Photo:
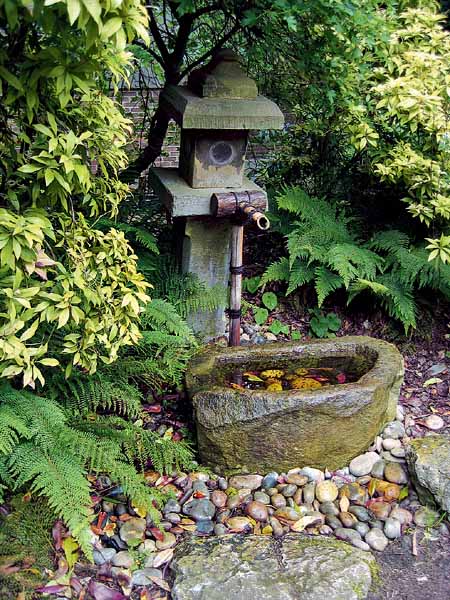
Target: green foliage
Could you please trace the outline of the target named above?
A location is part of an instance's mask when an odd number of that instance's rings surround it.
[[[289,326],[280,322],[278,319],[274,319],[270,324],[268,328],[269,331],[275,335],[280,335],[278,334],[282,333],[286,335],[289,335]]]
[[[255,322],[260,326],[264,324],[267,321],[269,314],[268,310],[264,308],[260,307],[259,307],[254,310],[254,314]]]
[[[74,416],[54,399],[41,397],[24,391],[16,391],[5,382],[0,389],[0,456],[5,457],[3,463],[4,469],[0,471],[3,483],[14,490],[29,489],[33,495],[44,497],[55,515],[63,519],[87,556],[92,557],[89,529],[91,514],[90,485],[86,477],[88,470],[107,473],[122,486],[124,492],[138,506],[145,508],[153,517],[157,518],[153,502],[162,500],[157,491],[148,487],[135,465],[143,466],[148,459],[152,460],[155,468],[162,471],[189,464],[191,456],[189,449],[183,444],[160,438],[156,433],[143,429],[139,422],[134,423],[117,416],[101,416],[85,415],[80,409],[80,415]],[[70,394],[72,388],[68,387],[65,394]]]
[[[153,295],[158,298],[165,300],[174,306],[176,311],[182,318],[186,318],[190,314],[199,311],[212,311],[222,306],[226,306],[227,300],[227,291],[223,286],[219,285],[209,287],[201,281],[195,274],[189,273],[182,274],[173,259],[165,255],[154,261],[153,268],[152,283],[154,287],[153,291]]]
[[[323,199],[311,197],[297,186],[287,190],[277,198],[278,209],[292,215],[293,219],[283,230],[286,236],[288,256],[280,259],[268,267],[261,279],[262,284],[271,281],[286,281],[288,294],[309,283],[314,283],[319,308],[329,295],[339,289],[347,289],[349,302],[364,290],[375,295],[391,316],[401,321],[407,331],[416,325],[417,306],[415,296],[416,292],[426,288],[438,291],[450,299],[450,267],[437,260],[430,261],[426,249],[412,246],[408,236],[403,232],[391,230],[376,233],[366,242],[356,232],[356,224],[346,216],[342,208]]]
[[[316,337],[321,338],[326,338],[335,337],[335,332],[337,332],[341,325],[341,319],[334,313],[329,313],[325,314],[321,311],[317,309],[313,309],[309,312],[312,316],[309,324],[311,333]]]
[[[262,301],[265,307],[269,310],[273,310],[277,307],[278,303],[278,299],[275,293],[273,292],[264,292],[262,296]]]
[[[108,92],[110,83],[115,89],[130,68],[132,56],[124,48],[137,35],[147,40],[145,6],[138,0],[128,0],[119,3],[73,0],[18,2],[0,0],[0,28],[2,32],[0,55],[0,268],[0,376],[8,378],[21,377],[23,386],[35,387],[37,381],[44,385],[44,371],[62,364],[69,372],[75,366],[93,373],[100,362],[111,363],[116,359],[120,348],[137,343],[139,338],[138,321],[143,306],[149,300],[146,292],[148,285],[137,271],[136,258],[122,233],[112,228],[104,232],[93,229],[91,219],[103,215],[114,217],[129,188],[118,180],[118,172],[127,165],[126,143],[132,127]],[[53,339],[59,340],[63,334],[63,347],[54,348]]]

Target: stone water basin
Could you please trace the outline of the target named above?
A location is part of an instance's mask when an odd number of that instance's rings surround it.
[[[404,371],[402,356],[394,345],[371,337],[356,336],[305,342],[292,342],[230,348],[209,347],[193,359],[187,373],[187,388],[193,403],[201,462],[220,472],[266,472],[272,470],[284,471],[294,467],[305,466],[334,470],[348,464],[351,459],[365,451],[385,424],[395,418],[398,398]],[[347,374],[347,382],[339,385],[325,385],[317,389],[285,389],[281,391],[269,391],[265,389],[234,389],[229,385],[230,376],[239,381],[242,373],[264,369],[317,368],[338,368]]]

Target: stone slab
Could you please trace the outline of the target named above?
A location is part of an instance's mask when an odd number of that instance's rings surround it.
[[[186,87],[173,85],[165,88],[160,97],[160,103],[164,108],[177,122],[183,129],[211,129],[234,130],[248,130],[281,129],[284,124],[284,116],[276,104],[263,96],[258,96],[254,99],[224,98],[202,98]]]
[[[419,497],[424,504],[430,504],[450,513],[450,436],[436,434],[411,440],[406,448],[406,456],[410,472],[414,481]]]
[[[271,536],[260,536],[250,535],[242,536],[228,535],[212,538],[191,538],[177,547],[171,566],[174,577],[172,600],[364,600],[367,596],[377,569],[375,559],[371,554],[352,547],[343,542],[324,538],[310,538],[296,534],[290,534],[277,541]]]
[[[246,177],[243,178],[243,182],[241,187],[233,188],[226,187],[204,188],[193,189],[181,176],[176,168],[152,168],[149,172],[150,181],[152,186],[161,199],[163,203],[173,217],[183,217],[211,215],[211,196],[215,193],[219,193],[233,191],[239,192],[256,190],[265,194],[265,191],[255,183]]]

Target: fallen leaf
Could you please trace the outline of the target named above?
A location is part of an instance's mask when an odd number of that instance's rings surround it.
[[[173,549],[169,548],[158,553],[156,555],[153,562],[153,568],[157,568],[163,564],[169,562],[172,558],[174,553]]]
[[[233,389],[240,391],[244,391],[246,389],[243,386],[235,383],[229,383],[229,386]]]
[[[159,587],[168,592],[172,591],[171,590],[171,589],[167,582],[161,578],[155,576],[151,576],[150,579]]]
[[[157,527],[153,527],[149,529],[155,539],[159,541],[163,541],[164,539],[164,535],[162,531],[158,528]]]
[[[317,522],[317,517],[307,515],[307,516],[302,517],[298,520],[292,525],[291,526],[291,530],[295,532],[300,532],[304,530],[307,526]]]
[[[339,504],[341,512],[348,512],[348,508],[350,507],[350,503],[349,499],[345,496],[341,496],[343,497],[341,498]]]
[[[66,591],[69,587],[66,585],[46,585],[46,586],[38,588],[37,587],[34,591],[39,593],[48,594],[55,594]],[[107,600],[106,598],[103,600]]]
[[[67,562],[69,570],[72,570],[79,557],[79,546],[73,537],[69,536],[63,540],[62,545]]]
[[[89,593],[93,596],[94,600],[126,600],[126,597],[122,593],[118,591],[108,587],[102,583],[96,582],[91,578],[88,588]]]
[[[433,377],[427,380],[423,383],[423,387],[426,387],[440,383],[442,383],[442,379],[441,379],[437,377]]]

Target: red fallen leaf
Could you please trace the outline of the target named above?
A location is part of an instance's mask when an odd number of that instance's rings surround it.
[[[339,373],[336,377],[336,381],[337,379],[338,383],[342,384],[346,382],[346,375],[344,373]]]
[[[107,513],[105,512],[99,512],[96,526],[101,529],[102,529],[104,525],[107,518]]]
[[[93,596],[94,600],[126,600],[126,597],[120,592],[111,588],[110,588],[103,584],[95,581],[91,579],[88,588],[89,593]]]
[[[120,514],[119,519],[122,523],[123,522],[130,520],[132,517],[132,516],[126,513],[121,515]]]
[[[153,527],[149,529],[155,539],[159,541],[163,541],[164,539],[164,535],[159,528],[155,527]]]
[[[66,591],[69,587],[70,586],[57,584],[58,585],[50,585],[38,588],[37,588],[33,591],[40,593],[50,594],[54,594]]]
[[[73,590],[77,596],[78,599],[80,594],[83,589],[80,581],[78,577],[72,576],[70,579],[70,585]]]
[[[172,440],[175,441],[181,441],[183,439],[183,435],[179,432],[175,432],[172,437]]]
[[[93,525],[90,526],[92,532],[97,535],[102,535],[103,533],[103,529],[97,527]]]
[[[149,405],[145,406],[143,410],[146,412],[151,413],[157,414],[162,412],[162,406],[159,404],[152,404],[154,405]]]
[[[205,498],[206,496],[206,494],[198,490],[193,493],[193,497],[197,499]]]
[[[62,540],[65,533],[65,528],[62,522],[63,521],[57,520],[54,524],[52,530],[52,537],[54,542],[54,546],[56,550],[61,550],[62,548]]]

